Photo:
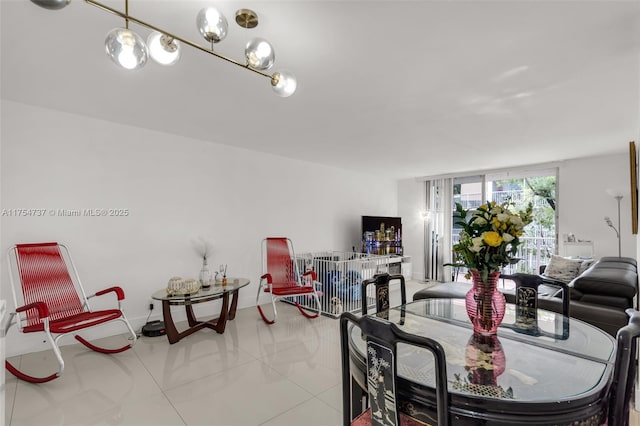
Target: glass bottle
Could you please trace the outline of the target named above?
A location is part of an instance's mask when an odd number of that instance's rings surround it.
[[[208,267],[207,259],[205,255],[203,258],[203,264],[199,274],[199,281],[203,289],[204,288],[209,288],[211,283],[212,275]]]

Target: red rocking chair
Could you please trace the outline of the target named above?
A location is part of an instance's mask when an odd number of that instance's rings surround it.
[[[321,312],[321,304],[315,287],[316,275],[315,271],[306,271],[301,275],[290,238],[272,237],[263,240],[262,251],[263,274],[260,279],[260,283],[256,299],[256,305],[263,320],[268,324],[273,324],[277,318],[277,311],[275,303],[279,298],[301,296],[314,298],[318,311],[312,314],[307,312],[294,297],[294,303],[301,313],[308,318],[317,318]],[[273,320],[267,317],[259,303],[259,299],[262,292],[268,292],[271,296],[271,302],[273,309]]]
[[[116,349],[107,349],[93,345],[79,335],[74,335],[78,341],[94,351],[110,354],[121,352],[130,348],[135,344],[137,336],[125,316],[120,306],[125,294],[120,287],[111,287],[88,296],[84,292],[75,267],[65,245],[53,243],[21,244],[15,245],[8,250],[9,275],[12,288],[15,310],[10,316],[5,330],[5,334],[15,322],[22,333],[44,332],[48,341],[51,345],[59,365],[58,372],[46,377],[34,377],[20,371],[7,361],[5,363],[6,369],[18,378],[33,383],[44,383],[59,377],[65,368],[58,342],[64,336],[88,328],[116,320],[125,324],[131,336],[131,343]],[[118,308],[95,311],[91,310],[88,299],[114,292],[118,302]],[[20,287],[14,280],[14,273],[19,277]],[[51,334],[58,334],[55,338]]]

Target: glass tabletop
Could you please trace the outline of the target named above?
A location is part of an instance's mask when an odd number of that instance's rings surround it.
[[[218,285],[213,285],[206,289],[201,287],[196,293],[188,295],[178,294],[169,295],[166,288],[161,289],[153,293],[151,297],[155,300],[166,300],[170,302],[180,303],[189,302],[196,303],[200,301],[205,301],[214,299],[222,296],[225,292],[227,293],[235,291],[250,284],[250,280],[245,278],[228,278],[227,284],[226,286]]]
[[[589,394],[607,386],[615,355],[615,340],[605,332],[582,321],[544,310],[537,310],[535,318],[529,317],[524,328],[517,314],[515,305],[507,304],[506,314],[496,337],[474,337],[463,299],[422,299],[378,315],[394,323],[407,332],[432,338],[442,345],[446,354],[449,392],[484,397],[527,402],[572,400],[578,396]],[[429,351],[399,345],[397,367],[399,376],[430,387],[434,386],[433,357]],[[354,328],[351,333],[351,343],[362,357],[365,346],[359,330]]]

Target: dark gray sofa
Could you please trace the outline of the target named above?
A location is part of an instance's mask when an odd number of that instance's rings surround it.
[[[623,257],[603,257],[568,284],[570,291],[570,316],[582,320],[600,328],[615,337],[619,328],[629,323],[625,309],[636,306],[636,297],[638,289],[637,261],[633,258]],[[470,283],[441,283],[414,293],[413,300],[442,297],[464,298],[471,287]],[[543,283],[539,288],[538,308],[544,309],[556,312],[562,312],[562,301],[560,296],[561,288],[552,285],[553,280],[547,280],[541,275]],[[508,303],[515,303],[515,293],[505,289],[504,294]]]

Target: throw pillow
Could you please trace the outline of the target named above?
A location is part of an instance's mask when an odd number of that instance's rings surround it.
[[[591,266],[592,266],[595,261],[595,259],[589,258],[587,259],[581,259],[581,262],[577,276],[581,275],[584,272]]]
[[[556,255],[552,255],[551,259],[544,272],[542,275],[562,282],[568,283],[578,276],[582,260],[569,259]]]

